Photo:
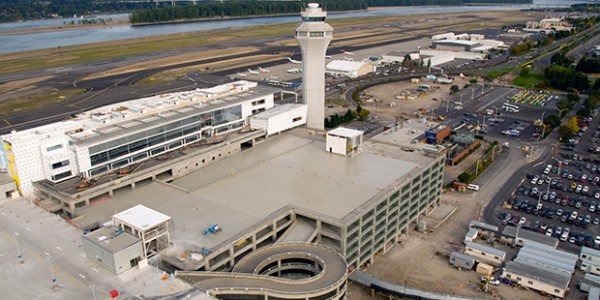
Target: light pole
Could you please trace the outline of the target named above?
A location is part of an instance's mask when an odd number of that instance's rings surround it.
[[[546,111],[542,112],[541,121],[542,129],[542,133],[538,138],[538,142],[541,138],[545,133],[545,125],[543,119],[544,121],[544,116],[545,112]]]
[[[50,268],[52,279],[52,288],[56,288],[56,278],[53,269],[52,261],[51,260],[51,256],[47,256],[47,258],[49,262]]]
[[[475,88],[474,87],[470,90],[472,90],[472,93],[471,100],[474,100],[474,94]]]
[[[17,237],[19,236],[19,233],[17,232],[15,232],[15,236],[14,236],[16,243],[17,250],[19,262],[21,264],[25,263],[24,262],[21,251],[20,250],[19,241]]]
[[[95,290],[95,284],[90,284],[92,285],[89,285],[90,290],[91,289],[93,297],[93,300],[96,300],[95,292],[94,288]]]

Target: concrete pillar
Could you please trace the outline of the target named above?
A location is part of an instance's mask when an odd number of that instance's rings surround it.
[[[136,188],[136,184],[134,181],[131,185],[131,188],[132,190]]]

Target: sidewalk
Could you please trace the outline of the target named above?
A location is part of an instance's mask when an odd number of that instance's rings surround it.
[[[123,299],[130,297],[134,300],[136,295],[152,296],[169,294],[191,288],[186,284],[171,277],[163,278],[163,272],[151,266],[128,277],[121,278],[86,258],[81,245],[81,232],[57,216],[49,213],[23,199],[3,201],[0,205],[0,281],[0,290],[5,292],[1,299],[93,299],[93,292],[97,300],[110,299],[109,291],[116,289]],[[53,289],[51,266],[56,280],[57,288]],[[24,263],[19,263],[18,256],[19,251],[22,255]]]

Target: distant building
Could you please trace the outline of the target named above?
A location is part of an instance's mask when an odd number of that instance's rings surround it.
[[[524,32],[508,32],[506,33],[500,34],[499,37],[506,40],[516,41],[520,41],[525,40],[532,37],[533,35],[532,33]]]
[[[571,23],[561,18],[548,18],[538,21],[528,21],[526,22],[526,26],[527,28],[538,29],[543,29],[566,30],[570,30],[573,28]]]
[[[341,77],[356,78],[373,72],[377,69],[372,63],[368,62],[363,62],[347,60],[333,60],[326,65],[326,73],[332,76]]]

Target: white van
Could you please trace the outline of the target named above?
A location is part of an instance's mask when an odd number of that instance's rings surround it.
[[[479,186],[474,184],[468,184],[467,187],[467,189],[475,191],[478,191],[479,190]]]

